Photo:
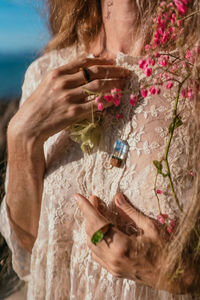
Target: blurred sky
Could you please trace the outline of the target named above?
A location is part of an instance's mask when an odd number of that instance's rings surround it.
[[[40,49],[45,45],[49,38],[49,36],[45,22],[46,22],[44,17],[41,17],[40,12],[44,13],[43,4],[42,6],[43,0],[0,0],[0,52],[22,52],[31,50],[32,51]]]

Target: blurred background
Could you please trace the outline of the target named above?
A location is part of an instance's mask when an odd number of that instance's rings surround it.
[[[50,36],[47,29],[46,22],[46,15],[43,3],[43,0],[0,0],[0,98],[12,99],[21,95],[21,87],[23,80],[25,71],[28,66],[42,51]]]
[[[31,62],[41,55],[45,46],[50,38],[50,35],[47,28],[47,21],[48,12],[45,8],[44,3],[45,0],[0,0],[0,204],[5,194],[4,185],[7,161],[6,138],[6,132],[9,121],[13,114],[17,111],[21,94],[21,89],[24,79],[24,75]],[[12,265],[11,253],[4,239],[0,233],[0,300],[6,299],[11,300],[21,300],[26,299],[26,285],[17,276],[13,270]]]

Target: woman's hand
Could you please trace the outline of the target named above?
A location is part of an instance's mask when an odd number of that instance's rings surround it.
[[[91,114],[91,102],[87,102],[87,96],[86,89],[92,92],[109,92],[113,87],[122,88],[125,82],[125,78],[129,75],[129,71],[123,68],[114,66],[112,61],[98,58],[92,59],[81,59],[53,70],[48,73],[33,93],[21,107],[17,113],[12,119],[8,128],[8,150],[9,172],[7,195],[6,200],[10,222],[18,238],[20,244],[31,253],[37,234],[41,205],[41,201],[43,189],[43,181],[45,170],[45,161],[43,145],[47,138],[65,128],[74,122],[85,118]],[[81,67],[87,67],[91,81],[86,85],[83,71],[79,71]],[[93,100],[93,109],[97,110],[97,105]]]
[[[165,262],[163,254],[163,250],[169,241],[169,235],[161,225],[155,220],[146,216],[131,206],[125,199],[123,195],[120,193],[116,195],[115,200],[116,205],[121,215],[127,219],[132,220],[132,224],[135,226],[137,234],[129,236],[120,231],[117,227],[112,226],[101,241],[96,246],[90,241],[94,233],[105,225],[109,223],[99,211],[97,208],[98,206],[98,198],[94,196],[90,196],[90,201],[78,194],[75,195],[79,206],[86,219],[86,232],[88,236],[88,245],[92,252],[93,259],[110,272],[112,275],[123,278],[127,278],[155,288],[167,290],[173,293],[184,293],[187,287],[167,279],[163,273],[161,274],[161,269],[165,268]]]
[[[107,60],[98,58],[91,59],[85,58],[57,68],[49,72],[31,96],[24,104],[12,120],[9,127],[9,133],[11,131],[19,135],[23,134],[30,138],[33,137],[43,142],[50,136],[62,130],[74,122],[85,118],[91,114],[91,101],[88,102],[86,89],[92,92],[109,92],[113,87],[123,88],[126,79],[129,74],[128,70],[113,65],[111,60]],[[81,67],[87,67],[91,81],[88,83],[85,82],[83,71],[80,70]],[[93,99],[93,104],[94,110],[97,110],[97,105]],[[110,105],[109,103],[105,103],[105,107]]]

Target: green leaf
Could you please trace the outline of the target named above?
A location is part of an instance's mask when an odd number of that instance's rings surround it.
[[[183,123],[180,117],[177,117],[175,123],[175,129],[183,124]]]
[[[161,174],[163,177],[167,177],[169,175],[162,172]]]
[[[163,169],[162,163],[156,160],[154,160],[153,163],[156,168],[158,171],[158,173],[162,174],[162,167]]]
[[[181,117],[177,116],[176,116],[171,124],[170,123],[169,129],[169,133],[172,133],[172,131],[182,125],[183,123],[181,119]]]

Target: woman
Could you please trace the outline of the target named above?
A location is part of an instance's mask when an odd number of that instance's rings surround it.
[[[143,55],[144,43],[150,39],[149,29],[152,23],[151,16],[157,5],[157,1],[147,1],[121,0],[61,1],[49,0],[51,29],[54,37],[47,47],[46,53],[29,67],[26,75],[20,109],[11,121],[8,130],[8,151],[9,169],[6,202],[2,205],[1,228],[13,252],[13,261],[15,269],[21,277],[29,281],[28,299],[155,299],[176,299],[173,294],[186,294],[177,299],[192,299],[191,292],[198,292],[199,278],[197,263],[193,265],[190,255],[183,255],[182,248],[186,243],[199,213],[198,201],[191,203],[186,220],[186,227],[182,226],[174,241],[170,240],[164,228],[155,220],[158,213],[156,198],[153,189],[156,171],[151,162],[162,156],[166,130],[169,126],[170,104],[163,95],[146,98],[133,111],[124,100],[120,106],[124,115],[123,120],[115,120],[116,109],[111,107],[105,110],[102,126],[105,130],[102,136],[99,147],[89,155],[83,155],[78,144],[71,141],[67,127],[80,120],[90,117],[92,104],[88,100],[86,91],[107,93],[113,88],[124,88],[126,84],[138,89],[138,81],[141,73],[137,65],[137,56]],[[176,170],[188,168],[188,154],[192,143],[187,132],[189,121],[177,133],[170,159]],[[127,141],[130,147],[127,159],[122,168],[113,167],[108,163],[115,141],[119,138]],[[162,196],[161,207],[169,214],[175,216],[180,215],[173,203],[167,185],[166,192]],[[190,184],[180,188],[181,203],[185,210],[188,199],[191,199],[193,184],[190,179]],[[110,219],[115,226],[110,226],[103,239],[95,245],[91,241],[96,231],[108,224]],[[182,174],[174,172],[174,179],[177,184]],[[190,30],[199,24],[197,18],[190,25]],[[174,277],[169,280],[169,272],[172,265]],[[83,54],[87,56],[92,53],[94,58],[80,58]],[[177,265],[177,261],[183,256],[183,265]],[[138,209],[142,214],[126,201],[126,197]],[[191,5],[198,9],[198,3],[194,1]],[[97,111],[97,103],[93,100],[93,108]],[[129,223],[134,232],[127,232]],[[188,110],[184,118],[188,121]],[[179,248],[175,248],[180,237]],[[111,105],[104,102],[105,108]],[[169,254],[162,249],[171,250]],[[87,247],[87,238],[91,252]]]

